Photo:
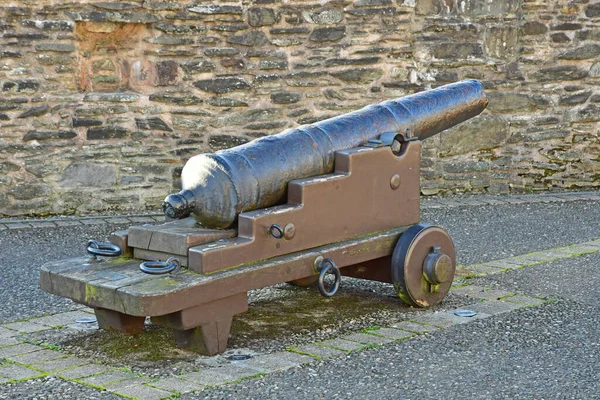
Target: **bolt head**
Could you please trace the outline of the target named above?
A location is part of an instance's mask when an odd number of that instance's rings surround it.
[[[399,175],[398,174],[394,174],[391,178],[390,183],[390,187],[394,190],[398,189],[401,183],[401,180]]]
[[[288,240],[292,239],[295,235],[295,225],[291,223],[288,223],[284,228],[284,238]]]

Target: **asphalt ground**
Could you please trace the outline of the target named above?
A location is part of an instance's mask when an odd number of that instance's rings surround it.
[[[600,256],[593,254],[475,279],[474,283],[505,289],[515,289],[530,295],[555,299],[551,303],[495,316],[406,341],[392,343],[341,358],[184,396],[182,398],[286,399],[341,398],[414,399],[428,397],[456,398],[591,399],[600,398],[600,337],[598,300],[600,296],[596,282],[600,282]],[[600,201],[572,201],[564,203],[540,203],[488,206],[470,206],[427,209],[422,212],[422,221],[445,227],[454,239],[460,264],[472,264],[600,238]],[[3,230],[0,236],[0,323],[69,310],[75,305],[70,301],[38,290],[39,266],[47,261],[84,255],[86,241],[91,238],[101,239],[111,231],[124,226],[106,224],[88,226]],[[55,379],[45,378],[10,385],[10,390],[0,385],[0,398],[56,398],[69,393],[91,398],[93,389]]]

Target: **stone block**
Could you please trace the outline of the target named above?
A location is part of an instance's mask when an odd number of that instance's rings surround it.
[[[0,348],[0,358],[6,358],[14,356],[28,353],[40,350],[41,347],[33,345],[26,343],[18,344],[13,346]]]
[[[562,65],[553,67],[543,68],[537,71],[534,76],[537,80],[541,82],[558,81],[569,81],[582,79],[588,76],[588,72],[573,65]]]
[[[32,369],[27,367],[14,364],[8,364],[6,365],[0,365],[0,377],[3,377],[15,380],[28,379],[38,376],[42,375],[42,372],[38,371]]]
[[[339,71],[329,73],[335,77],[347,83],[352,83],[364,85],[369,84],[383,76],[383,70],[376,68],[356,68]]]
[[[170,126],[159,117],[137,117],[135,119],[138,129],[147,130],[155,130],[171,132],[174,130]]]
[[[89,187],[106,187],[113,186],[116,182],[116,170],[114,166],[110,165],[79,163],[72,163],[62,173],[60,184],[65,187],[74,187],[78,186]]]
[[[201,90],[214,93],[221,94],[231,92],[231,91],[246,90],[250,89],[250,86],[246,80],[240,77],[220,77],[212,79],[201,80],[194,82],[194,86]]]
[[[220,385],[240,379],[256,375],[257,371],[253,369],[234,364],[229,364],[229,365],[217,368],[205,369],[195,372],[187,373],[179,376],[180,378],[194,383],[199,385],[212,386]]]
[[[105,387],[107,384],[127,380],[134,379],[136,376],[130,373],[121,371],[109,371],[104,373],[96,375],[81,379],[84,383],[96,386]]]
[[[31,130],[23,137],[23,141],[42,140],[54,140],[71,139],[76,137],[77,133],[73,131],[43,131]]]
[[[161,378],[157,381],[148,383],[147,385],[153,387],[175,393],[179,393],[183,394],[201,390],[206,386],[196,384],[190,381],[187,381],[174,376],[168,376],[170,377]]]
[[[218,5],[209,4],[205,5],[198,5],[188,8],[189,12],[208,15],[221,14],[229,14],[240,15],[244,12],[240,6],[224,5]]]
[[[480,43],[466,42],[448,42],[439,44],[432,46],[432,55],[437,59],[464,59],[476,57],[481,57],[484,55],[483,48]]]
[[[216,68],[215,64],[210,60],[193,60],[183,63],[181,66],[184,71],[190,74],[202,73],[214,71]]]
[[[250,31],[252,32],[245,33],[241,35],[237,35],[228,37],[226,41],[227,43],[246,46],[260,46],[264,45],[267,41],[266,35],[261,31]]]
[[[493,149],[503,144],[510,136],[507,121],[501,117],[495,116],[481,116],[463,123],[458,127],[452,128],[444,132],[440,137],[440,141],[439,150],[442,155],[449,156],[463,154],[486,149]],[[481,132],[487,132],[483,136]]]
[[[133,398],[138,398],[148,400],[158,400],[172,395],[172,393],[170,392],[155,388],[145,385],[134,385],[132,386],[127,386],[114,391],[115,393]]]
[[[7,193],[15,199],[18,200],[29,200],[34,199],[40,197],[46,196],[51,192],[50,186],[43,184],[18,183],[11,186]],[[23,329],[33,329],[33,327],[27,320],[22,322],[17,322],[12,324],[4,325],[7,327],[13,329],[19,330],[19,326]]]
[[[567,51],[563,53],[558,56],[559,59],[576,60],[584,60],[588,59],[595,58],[600,54],[600,45],[593,43],[588,43],[583,45]]]
[[[86,135],[87,140],[96,140],[117,139],[126,137],[128,133],[127,129],[119,126],[105,126],[107,127],[89,128]]]
[[[315,361],[311,357],[290,352],[280,352],[258,356],[242,362],[237,362],[239,366],[246,368],[257,370],[257,373],[268,373],[276,371],[283,370],[299,366],[304,363]]]
[[[25,354],[8,357],[11,361],[16,362],[22,364],[35,364],[53,360],[58,359],[66,355],[57,351],[46,349],[41,350]]]
[[[289,104],[296,103],[301,100],[301,95],[300,93],[288,92],[277,92],[271,94],[271,102],[275,104]]]
[[[544,34],[549,31],[547,25],[541,22],[535,21],[526,21],[521,27],[523,34],[527,36],[530,35],[540,35]]]
[[[248,24],[254,27],[268,26],[273,25],[279,21],[279,16],[274,10],[270,8],[258,7],[251,7],[247,9],[248,19]]]
[[[330,348],[342,350],[347,352],[354,351],[362,349],[367,346],[358,342],[345,340],[341,338],[334,338],[336,339],[331,339],[316,343],[315,344]]]
[[[391,325],[392,328],[397,329],[411,333],[423,334],[437,330],[438,328],[434,326],[430,325],[425,325],[410,321],[402,321]]]
[[[336,41],[342,39],[346,34],[346,26],[335,26],[337,27],[332,27],[316,28],[312,31],[309,37],[309,40],[317,42],[321,42]]]
[[[16,117],[20,119],[32,117],[38,117],[43,115],[49,112],[50,108],[50,106],[46,104],[38,106],[35,106],[31,108]]]
[[[79,366],[75,368],[63,370],[55,374],[66,379],[79,379],[90,376],[103,373],[107,373],[111,369],[108,367],[95,364],[89,364],[87,365]]]
[[[345,356],[346,352],[341,350],[337,350],[332,348],[321,346],[314,344],[308,344],[299,346],[293,348],[293,350],[310,356],[319,359],[328,359],[336,357]]]
[[[71,368],[76,367],[82,366],[90,363],[90,361],[82,359],[75,357],[65,357],[61,358],[48,361],[43,362],[35,364],[35,368],[43,371],[50,372],[56,372]]]
[[[368,345],[380,345],[391,342],[393,341],[385,337],[377,336],[374,334],[368,334],[358,332],[360,333],[354,333],[340,337],[344,340],[356,342]]]

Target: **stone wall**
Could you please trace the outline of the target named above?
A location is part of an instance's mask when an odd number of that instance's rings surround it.
[[[475,191],[499,193],[600,186],[600,163],[598,137],[600,91],[595,90],[600,76],[600,2],[593,0],[366,0],[345,1],[265,0],[233,2],[183,1],[82,1],[67,3],[58,0],[6,1],[0,3],[0,215],[44,214],[158,208],[165,195],[177,187],[182,164],[193,154],[221,149],[378,102],[466,78],[482,79],[491,102],[488,111],[480,118],[425,141],[421,186],[424,194]]]

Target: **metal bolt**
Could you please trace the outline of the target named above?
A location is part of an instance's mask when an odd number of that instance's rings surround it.
[[[430,283],[435,285],[444,283],[452,280],[453,264],[451,258],[447,255],[441,252],[439,246],[434,246],[432,252],[428,254],[424,261],[423,270],[425,279]]]
[[[400,152],[402,144],[401,143],[399,140],[393,140],[391,144],[391,148],[392,152],[396,154]]]
[[[295,235],[295,225],[291,223],[288,223],[284,228],[284,238],[288,240],[291,240]]]
[[[399,185],[400,187],[401,181],[400,177],[398,174],[394,174],[391,178],[390,183],[391,188],[394,190],[398,189]]]
[[[317,256],[314,261],[313,264],[313,270],[317,273],[319,273],[323,264],[324,258],[323,256]]]

